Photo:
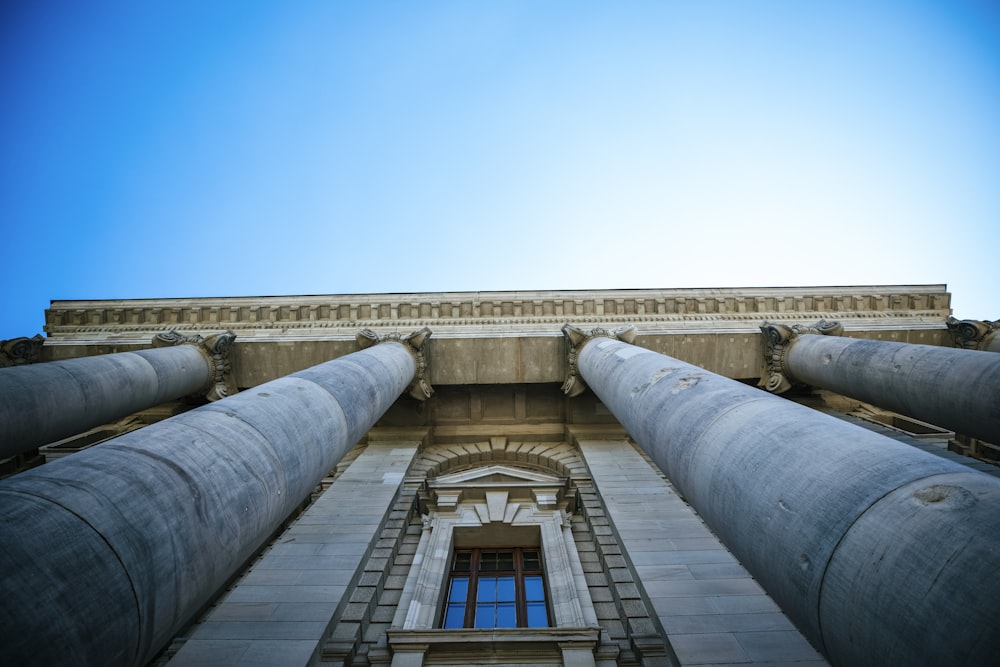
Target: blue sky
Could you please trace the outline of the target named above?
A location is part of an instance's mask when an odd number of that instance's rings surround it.
[[[991,2],[512,2],[100,2],[4,0],[0,5],[0,253],[0,339],[39,333],[48,300],[431,291],[948,283],[958,317],[1000,319],[1000,8]]]

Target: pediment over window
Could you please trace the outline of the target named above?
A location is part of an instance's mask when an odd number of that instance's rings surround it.
[[[564,484],[565,480],[561,478],[536,471],[499,464],[486,466],[444,475],[430,480],[429,485],[433,487],[456,485],[464,486],[485,484],[490,486],[497,485],[517,484],[557,486]]]
[[[426,505],[445,511],[455,509],[460,502],[483,502],[501,492],[507,501],[529,501],[544,509],[555,509],[564,502],[567,479],[532,470],[501,464],[494,464],[443,475],[426,482],[426,493],[421,496]]]

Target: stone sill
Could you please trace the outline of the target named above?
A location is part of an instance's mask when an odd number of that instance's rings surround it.
[[[558,660],[565,649],[582,649],[593,651],[600,642],[600,628],[548,628],[391,630],[387,631],[388,643],[393,652],[416,652],[431,655],[438,659],[475,659],[480,660],[484,658],[517,660],[527,655],[537,658]]]

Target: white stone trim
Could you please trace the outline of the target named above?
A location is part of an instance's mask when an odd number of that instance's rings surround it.
[[[562,510],[545,510],[530,502],[508,502],[504,493],[505,506],[501,508],[493,497],[494,503],[463,502],[452,512],[430,511],[392,624],[393,629],[426,630],[435,628],[439,618],[448,576],[456,528],[476,528],[492,522],[518,527],[538,526],[539,530],[553,627],[564,628],[597,627],[597,620],[572,537],[564,537],[563,530],[567,525],[566,516]]]

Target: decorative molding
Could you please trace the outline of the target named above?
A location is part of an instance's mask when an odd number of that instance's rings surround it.
[[[786,373],[786,360],[788,351],[799,335],[842,335],[844,328],[840,322],[821,320],[812,326],[802,325],[788,325],[765,321],[760,327],[763,337],[763,364],[759,386],[774,394],[781,394],[791,388],[790,374]]]
[[[240,332],[241,338],[259,331],[262,336],[299,337],[311,334],[326,337],[384,325],[404,330],[428,326],[440,333],[453,329],[522,326],[553,329],[566,322],[582,324],[611,324],[622,321],[684,328],[745,323],[755,326],[761,321],[801,321],[816,317],[843,319],[916,319],[939,323],[950,314],[950,296],[943,285],[903,286],[625,290],[604,290],[569,292],[494,292],[352,295],[285,297],[95,301],[56,301],[46,312],[46,329],[50,337],[65,338],[89,334],[122,335],[163,331],[211,331],[221,328]]]
[[[600,627],[552,627],[547,628],[431,629],[388,629],[386,633],[388,647],[394,656],[407,656],[406,659],[393,660],[393,664],[491,664],[514,665],[542,664],[595,665],[594,653],[602,647]],[[617,664],[616,658],[617,650],[610,653],[612,664]],[[612,648],[607,641],[602,648]]]
[[[946,320],[946,324],[954,339],[955,346],[960,348],[977,350],[986,348],[993,339],[998,337],[1000,330],[1000,321],[976,320],[967,319],[962,321],[952,316]]]
[[[36,334],[33,338],[21,337],[0,341],[0,367],[8,367],[36,363],[45,339],[40,334]]]
[[[427,340],[431,337],[432,333],[429,328],[425,327],[415,332],[404,336],[396,331],[380,335],[369,329],[363,329],[357,332],[356,339],[362,350],[384,342],[397,342],[403,344],[415,359],[416,370],[413,379],[408,388],[409,395],[420,401],[427,400],[434,392],[430,384],[428,369],[424,351]]]
[[[152,340],[153,348],[168,347],[183,344],[195,345],[207,357],[213,372],[213,376],[206,390],[205,397],[210,401],[215,401],[236,393],[238,390],[233,379],[231,370],[230,353],[236,335],[230,331],[221,332],[204,337],[199,335],[185,336],[175,331],[169,331],[155,335]]]
[[[590,340],[600,337],[616,339],[630,344],[634,342],[638,331],[634,324],[624,325],[611,330],[599,327],[592,329],[588,332],[573,326],[567,323],[561,328],[569,344],[567,370],[567,377],[562,386],[562,390],[567,396],[572,397],[578,396],[586,390],[586,385],[579,372],[578,363],[579,352]]]

